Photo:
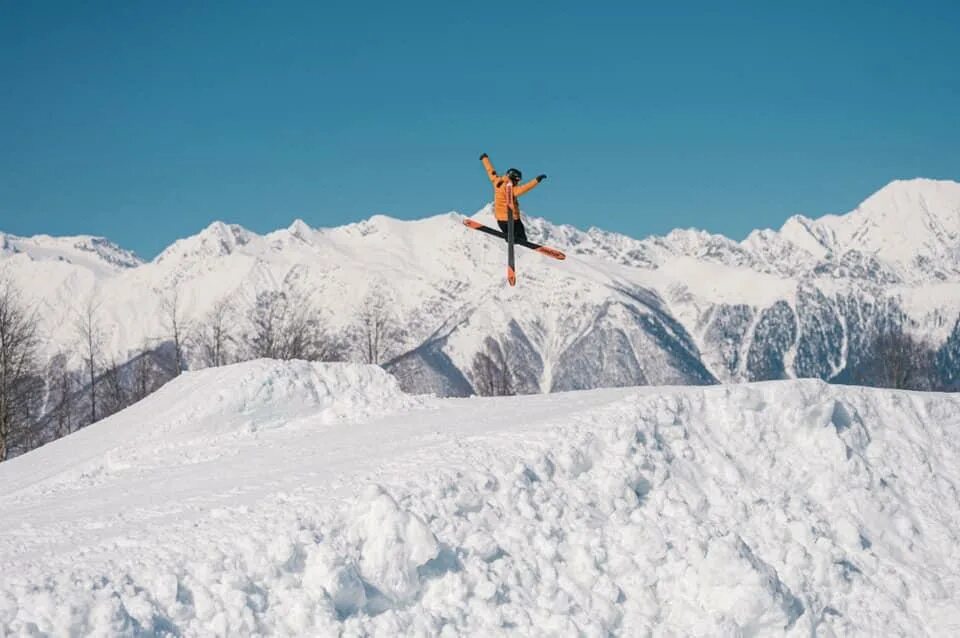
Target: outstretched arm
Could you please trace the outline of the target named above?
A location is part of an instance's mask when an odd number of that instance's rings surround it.
[[[538,177],[520,186],[515,189],[514,194],[518,197],[523,195],[528,192],[534,188],[542,181],[546,179],[546,175],[539,175]]]
[[[480,158],[486,170],[489,180],[494,183],[498,176],[487,154],[483,153]]]

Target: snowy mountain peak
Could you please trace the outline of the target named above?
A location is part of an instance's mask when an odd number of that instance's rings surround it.
[[[382,214],[377,214],[358,222],[330,229],[331,232],[355,239],[374,236],[387,237],[402,237],[410,241],[435,241],[438,233],[446,235],[460,232],[462,215],[455,212],[448,212],[418,219],[408,220],[401,219]]]
[[[791,276],[809,274],[870,280],[876,283],[951,281],[960,279],[960,183],[943,180],[913,179],[893,181],[870,196],[852,211],[842,215],[827,215],[814,219],[795,214],[786,221],[779,232],[767,230],[752,232],[740,245],[758,256],[767,269]]]
[[[82,266],[101,272],[112,272],[136,267],[143,263],[133,252],[121,248],[105,238],[87,235],[55,237],[47,235],[37,235],[29,237],[18,237],[14,235],[0,233],[0,253],[25,255],[34,261],[53,261]]]
[[[842,217],[826,216],[819,222],[835,227],[839,239],[847,244],[862,243],[863,239],[875,239],[882,233],[891,245],[916,249],[926,247],[930,241],[948,236],[955,237],[960,231],[960,183],[922,179],[894,181],[867,198],[852,212]]]
[[[392,227],[403,222],[399,220],[389,216],[381,214],[377,214],[354,224],[350,224],[344,227],[346,229],[361,236],[367,236],[387,231]]]
[[[911,218],[917,209],[922,209],[938,216],[945,216],[945,221],[960,222],[960,183],[948,180],[935,180],[923,178],[916,178],[907,180],[894,180],[870,196],[858,207],[857,211],[865,211],[869,214],[896,215]]]
[[[257,235],[239,225],[215,221],[197,235],[179,240],[163,251],[154,261],[158,263],[178,259],[190,259],[225,256],[233,253],[240,247],[246,245]]]
[[[940,280],[957,278],[960,272],[960,183],[942,180],[913,179],[893,181],[867,198],[853,211],[844,215],[829,215],[813,220],[798,216],[792,218],[785,224],[781,234],[818,258],[840,259],[852,253],[861,253],[880,260],[896,270],[903,279],[932,278]]]
[[[310,238],[313,234],[314,230],[303,220],[297,217],[286,230],[293,236],[308,242]]]
[[[794,215],[785,222],[779,233],[779,237],[795,245],[818,259],[824,258],[830,253],[833,243],[832,232],[817,225],[815,221],[802,215]],[[771,235],[766,235],[764,239],[771,239]],[[756,238],[761,239],[759,233]]]

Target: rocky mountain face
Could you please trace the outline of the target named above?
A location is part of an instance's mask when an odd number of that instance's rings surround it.
[[[530,393],[642,384],[705,384],[802,377],[844,381],[867,357],[878,334],[893,330],[915,335],[936,350],[936,369],[942,383],[957,385],[960,374],[960,183],[914,179],[889,184],[848,214],[811,219],[794,216],[779,231],[757,230],[741,242],[695,230],[676,230],[665,236],[636,239],[595,229],[582,230],[530,217],[527,234],[567,252],[568,260],[559,263],[522,249],[518,256],[519,285],[509,289],[503,279],[504,247],[500,241],[465,228],[456,212],[407,223],[381,216],[339,228],[313,229],[299,220],[288,228],[263,235],[217,221],[198,235],[178,241],[148,264],[101,238],[0,237],[0,265],[25,291],[40,312],[48,353],[70,352],[78,341],[72,318],[93,299],[100,314],[106,356],[119,361],[169,338],[162,305],[175,289],[185,323],[201,325],[219,300],[229,299],[236,309],[231,328],[241,333],[247,320],[243,311],[261,291],[295,289],[313,298],[325,324],[353,346],[348,356],[359,360],[359,321],[375,298],[386,311],[392,342],[382,361],[408,391],[465,396],[486,389]],[[187,351],[190,365],[201,366],[199,354]],[[489,208],[474,217],[490,223]]]

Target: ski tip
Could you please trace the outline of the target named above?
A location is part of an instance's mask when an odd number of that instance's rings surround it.
[[[565,260],[566,256],[564,253],[558,250],[545,247],[540,247],[536,251],[558,260]]]
[[[516,282],[516,274],[512,268],[508,267],[507,270],[507,279],[510,286],[515,286]]]
[[[476,221],[469,218],[463,220],[464,225],[476,229],[482,227],[483,225]]]

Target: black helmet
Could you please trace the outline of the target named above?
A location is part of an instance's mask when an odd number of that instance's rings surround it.
[[[506,176],[511,179],[519,182],[522,178],[522,174],[520,170],[515,168],[509,168],[506,173]]]

